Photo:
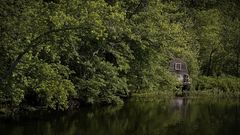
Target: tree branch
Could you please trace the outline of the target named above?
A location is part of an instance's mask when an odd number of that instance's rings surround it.
[[[12,63],[8,69],[7,68],[1,77],[0,75],[0,82],[2,82],[8,78],[13,72],[16,68],[17,66],[20,62],[24,55],[30,51],[31,49],[36,47],[40,45],[41,44],[41,40],[45,37],[49,36],[51,34],[60,32],[64,31],[75,30],[82,28],[80,27],[69,27],[65,28],[62,28],[48,31],[40,35],[34,39],[28,44],[26,49],[24,49],[24,51],[20,53],[17,57]]]

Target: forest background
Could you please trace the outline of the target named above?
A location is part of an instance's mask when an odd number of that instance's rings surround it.
[[[176,93],[176,78],[169,70],[169,61],[175,58],[181,58],[187,62],[192,84],[191,91],[209,91],[239,94],[240,92],[240,0],[234,0],[30,0],[0,0],[0,103],[2,107],[19,108],[23,106],[43,107],[55,110],[65,110],[77,102],[81,104],[120,104],[133,93],[164,92]]]

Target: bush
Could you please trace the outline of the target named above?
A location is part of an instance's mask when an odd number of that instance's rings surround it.
[[[74,79],[75,85],[78,93],[78,97],[84,102],[88,104],[96,104],[94,103],[103,104],[122,104],[123,102],[121,98],[122,97],[128,96],[129,90],[128,92],[127,80],[124,76],[120,76],[118,67],[112,65],[111,63],[103,61],[99,58],[95,58],[93,61],[89,61],[89,64],[83,65],[81,67],[85,69],[84,73],[89,75],[85,77],[85,78],[81,76],[75,76]]]
[[[194,88],[197,90],[203,91],[206,90],[212,90],[222,92],[240,92],[240,78],[232,77],[233,76],[223,77],[212,77],[202,76],[198,78],[196,87]]]

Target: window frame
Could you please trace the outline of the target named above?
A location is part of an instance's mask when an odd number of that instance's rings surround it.
[[[177,71],[181,71],[182,69],[182,63],[175,63],[174,65],[174,69]]]

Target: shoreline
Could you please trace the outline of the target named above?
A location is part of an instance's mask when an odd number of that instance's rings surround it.
[[[196,100],[202,99],[205,100],[214,100],[212,99],[219,100],[240,100],[240,93],[238,92],[234,93],[226,92],[203,91],[189,91],[188,95],[187,96],[177,95],[177,97],[175,93],[171,92],[163,91],[165,92],[148,92],[136,93],[132,94],[130,98],[125,100],[123,105],[128,102],[154,102],[169,101],[170,99],[179,98],[183,98],[191,100],[197,99]],[[29,114],[39,113],[39,117],[43,116],[42,115],[41,113],[45,114],[71,112],[80,111],[81,113],[81,109],[86,108],[90,108],[109,107],[113,107],[122,106],[120,105],[103,105],[97,104],[95,105],[84,105],[76,107],[71,107],[65,110],[57,110],[49,109],[45,107],[35,107],[24,105],[20,107],[11,108],[6,106],[4,107],[0,107],[0,118],[15,119],[20,116],[26,116]]]

